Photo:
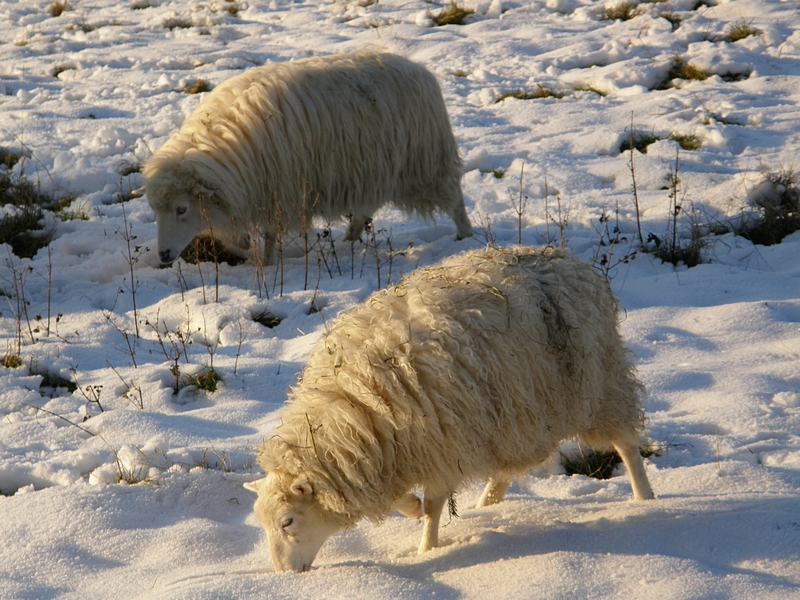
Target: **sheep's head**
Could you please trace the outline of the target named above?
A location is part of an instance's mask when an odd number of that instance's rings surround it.
[[[244,484],[246,488],[259,494],[254,507],[256,516],[263,526],[267,535],[273,564],[276,571],[291,571],[301,572],[308,571],[319,550],[327,539],[342,527],[335,515],[321,506],[315,497],[313,486],[305,476],[291,477],[272,472],[262,479]]]
[[[184,248],[199,234],[220,221],[215,213],[219,210],[215,192],[196,180],[196,176],[184,165],[172,160],[157,161],[151,160],[145,164],[143,171],[145,184],[137,193],[147,193],[147,199],[154,213],[158,231],[158,252],[161,263],[167,265],[177,260]]]

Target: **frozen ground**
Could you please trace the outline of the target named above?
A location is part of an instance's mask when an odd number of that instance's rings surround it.
[[[69,11],[52,18],[48,1],[0,1],[0,148],[28,156],[15,167],[50,193],[79,193],[71,208],[87,220],[47,219],[55,240],[32,259],[19,259],[3,248],[0,286],[9,297],[0,317],[0,334],[7,354],[21,340],[22,368],[0,370],[0,536],[0,598],[675,598],[798,598],[800,587],[800,233],[767,248],[728,233],[709,238],[704,264],[687,270],[642,253],[608,272],[626,310],[622,329],[648,390],[648,436],[664,450],[646,464],[658,500],[633,504],[626,474],[602,481],[560,474],[557,462],[516,483],[501,505],[475,511],[478,484],[457,494],[461,515],[442,530],[443,547],[421,557],[415,554],[421,525],[396,516],[337,535],[322,550],[310,574],[274,574],[264,536],[252,514],[253,496],[240,486],[254,476],[253,450],[277,422],[277,410],[327,321],[377,288],[379,276],[364,246],[336,245],[341,272],[320,267],[313,252],[308,274],[299,248],[289,250],[282,296],[274,285],[276,269],[268,269],[266,291],[251,265],[181,265],[158,270],[153,216],[144,198],[117,203],[141,182],[128,168],[149,157],[201,99],[184,92],[200,78],[214,85],[250,66],[372,46],[405,55],[437,73],[466,165],[463,186],[476,237],[457,243],[449,219],[424,224],[389,208],[377,214],[382,286],[418,265],[485,242],[488,233],[500,244],[517,242],[517,217],[511,202],[524,163],[523,243],[560,242],[562,222],[567,246],[595,263],[608,252],[601,215],[623,231],[609,262],[615,264],[634,248],[636,223],[627,153],[619,151],[631,128],[661,138],[635,159],[643,231],[666,238],[670,209],[668,179],[678,146],[668,134],[696,135],[700,150],[681,150],[679,235],[689,239],[691,222],[722,224],[749,209],[747,197],[769,171],[792,168],[800,145],[800,22],[797,2],[742,0],[696,7],[694,0],[641,4],[632,20],[604,20],[602,3],[571,0],[466,2],[478,11],[461,26],[433,27],[429,15],[442,7],[416,0],[342,2],[157,2],[71,1]],[[214,394],[187,387],[173,395],[175,349],[183,376],[213,365],[224,379]],[[657,90],[678,55],[711,75],[705,81],[675,81],[672,88]],[[535,92],[541,87],[564,94],[562,98],[496,100],[513,91]],[[748,23],[762,32],[734,43],[722,39],[736,23]],[[266,309],[282,321],[268,329],[250,318]],[[78,384],[78,390],[53,389],[54,374]],[[388,265],[388,241],[395,250],[414,245]],[[133,485],[117,482],[120,475],[147,482]],[[17,302],[24,292],[27,314]]]

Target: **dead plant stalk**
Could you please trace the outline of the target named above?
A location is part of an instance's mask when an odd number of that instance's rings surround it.
[[[104,316],[109,324],[121,335],[126,344],[127,350],[124,351],[130,356],[134,368],[138,368],[136,360],[136,341],[139,337],[132,338],[131,334],[121,327],[113,320],[111,311],[103,311]]]
[[[7,298],[11,309],[14,314],[16,323],[16,354],[20,355],[22,344],[22,320],[24,316],[30,338],[33,345],[36,341],[30,321],[27,308],[29,304],[25,294],[25,285],[28,275],[33,271],[31,266],[23,266],[22,262],[15,264],[13,255],[9,249],[6,263],[12,277],[12,286],[13,292],[11,298]]]
[[[640,243],[644,243],[641,227],[640,214],[640,209],[635,170],[634,139],[634,114],[632,110],[631,115],[630,140],[630,157],[629,168],[632,178],[632,189],[633,193],[637,224],[637,230],[639,237]]]
[[[240,321],[237,325],[239,333],[238,340],[237,352],[236,352],[234,365],[233,374],[237,376],[238,362],[241,355],[241,351],[242,345],[244,341],[247,337],[247,335],[244,331],[243,325]]]
[[[140,410],[144,409],[143,393],[140,386],[136,385],[133,380],[126,382],[122,376],[114,366],[106,359],[105,362],[117,376],[126,388],[126,390],[123,397],[130,401],[134,406]],[[132,389],[138,393],[138,399],[132,399],[129,395]]]
[[[52,281],[52,253],[50,245],[48,245],[47,250],[47,321],[47,336],[49,337],[50,333],[51,319],[51,303]]]
[[[131,245],[138,237],[132,234],[132,224],[128,222],[124,203],[122,206],[123,222],[124,228],[121,234],[125,244],[123,255],[129,267],[130,279],[128,289],[131,295],[136,338],[140,337],[137,306],[136,301],[136,291],[138,287],[138,281],[135,277],[134,270],[134,266],[138,261],[143,246]]]
[[[517,244],[522,245],[522,222],[528,199],[527,195],[523,197],[523,185],[524,163],[522,163],[520,170],[519,190],[518,197],[516,200],[510,190],[508,190],[512,205],[518,217],[518,239]]]
[[[679,157],[680,149],[676,147],[676,154],[674,166],[674,170],[671,174],[671,190],[670,194],[671,204],[672,230],[672,241],[671,252],[673,265],[677,260],[677,224],[678,216],[682,208],[682,203],[679,199],[680,184],[679,171],[681,166]]]

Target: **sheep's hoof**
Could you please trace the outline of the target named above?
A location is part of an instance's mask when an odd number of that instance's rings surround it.
[[[418,551],[418,555],[422,555],[426,553],[436,547],[436,545],[423,544],[419,547]]]

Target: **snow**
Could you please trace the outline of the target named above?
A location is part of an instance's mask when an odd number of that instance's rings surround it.
[[[0,2],[0,148],[27,156],[15,168],[48,192],[78,194],[70,210],[85,213],[86,221],[49,217],[55,240],[32,259],[19,259],[3,247],[0,286],[8,297],[0,315],[0,348],[14,349],[20,324],[22,368],[0,368],[0,577],[2,598],[770,598],[800,596],[800,232],[766,248],[729,233],[709,237],[701,266],[676,268],[643,251],[621,263],[635,247],[636,222],[628,154],[618,150],[631,129],[661,138],[634,162],[643,230],[664,238],[670,219],[668,182],[678,148],[669,133],[695,134],[701,150],[679,152],[684,212],[678,218],[681,237],[690,238],[691,222],[725,223],[750,210],[748,197],[779,194],[763,173],[793,168],[800,145],[800,30],[795,3],[773,0],[642,3],[629,21],[603,20],[604,4],[586,0],[464,1],[477,12],[461,26],[434,27],[430,17],[447,5],[411,0],[206,2],[77,0],[61,16],[51,17],[49,1]],[[523,165],[523,243],[560,243],[562,221],[566,244],[588,262],[609,254],[611,284],[624,306],[622,330],[647,389],[648,437],[663,450],[645,461],[657,500],[634,503],[624,468],[608,481],[564,475],[557,459],[514,484],[502,504],[477,510],[480,481],[458,492],[459,517],[445,522],[441,547],[418,557],[419,523],[396,515],[336,535],[324,546],[309,574],[274,574],[264,534],[252,514],[253,495],[241,486],[259,475],[254,449],[270,434],[289,387],[332,318],[415,267],[487,242],[516,243],[518,219],[511,198],[518,199]],[[202,98],[183,92],[201,78],[215,85],[251,66],[367,47],[396,52],[424,64],[438,75],[465,163],[464,194],[476,236],[456,243],[450,219],[425,224],[389,207],[375,215],[383,262],[379,278],[371,251],[336,242],[339,272],[326,245],[327,266],[294,245],[288,249],[281,295],[274,267],[265,269],[265,287],[253,265],[180,264],[159,270],[152,212],[143,198],[117,202],[142,183],[128,168],[149,157]],[[713,75],[705,81],[676,81],[673,88],[653,90],[666,76],[676,54]],[[224,379],[213,394],[188,385],[174,395],[176,363],[182,378],[213,366]],[[540,86],[565,94],[563,98],[496,100],[519,89],[531,93]],[[762,32],[733,44],[720,38],[742,19]],[[78,390],[40,386],[46,374],[78,383]],[[265,310],[282,320],[267,329],[250,317]],[[601,216],[625,238],[610,249]],[[15,300],[22,286],[28,321]],[[399,253],[388,263],[388,241]],[[338,241],[346,226],[332,227]]]

